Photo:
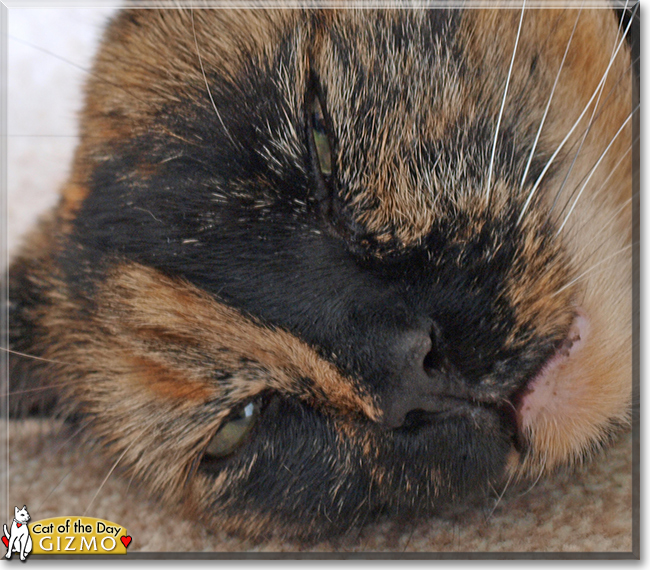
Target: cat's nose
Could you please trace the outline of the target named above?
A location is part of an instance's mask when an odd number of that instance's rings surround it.
[[[436,406],[436,395],[440,389],[439,383],[433,373],[439,358],[432,326],[427,324],[416,329],[403,332],[394,340],[391,350],[387,351],[385,357],[390,360],[391,379],[382,399],[382,426],[391,429],[401,426],[404,422],[406,415],[413,410],[433,411]]]

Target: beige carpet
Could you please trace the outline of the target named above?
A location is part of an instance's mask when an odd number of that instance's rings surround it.
[[[615,553],[623,554],[632,551],[632,437],[627,434],[598,461],[577,473],[542,481],[533,487],[510,490],[490,515],[493,505],[450,519],[432,519],[407,529],[387,521],[366,526],[337,541],[305,545],[278,540],[255,545],[221,533],[211,534],[143,496],[131,483],[114,473],[102,484],[112,465],[103,463],[98,456],[76,447],[75,440],[55,422],[30,420],[9,422],[10,461],[8,470],[9,512],[13,513],[13,505],[27,504],[34,521],[56,516],[85,514],[115,522],[125,527],[133,539],[128,552],[283,552],[302,551],[331,552],[391,552],[395,553],[448,552]]]

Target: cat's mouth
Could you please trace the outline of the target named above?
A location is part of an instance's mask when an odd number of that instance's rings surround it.
[[[520,453],[526,451],[529,433],[537,415],[553,409],[557,404],[556,400],[562,396],[558,389],[561,379],[562,368],[582,347],[589,331],[589,320],[582,310],[577,310],[576,315],[566,336],[557,343],[553,352],[518,390],[509,397],[496,401],[486,401],[460,396],[445,396],[438,399],[434,408],[412,410],[407,415],[399,431],[415,431],[449,418],[462,416],[476,422],[483,414],[496,415],[504,429],[511,437],[514,448]]]
[[[502,434],[510,441],[517,452],[522,453],[526,448],[526,441],[519,428],[516,409],[514,403],[508,400],[496,403],[473,400],[457,397],[446,397],[441,399],[439,405],[435,411],[413,410],[406,415],[404,422],[396,431],[405,434],[414,434],[428,428],[433,428],[442,422],[451,421],[462,418],[470,424],[476,426],[499,425]]]
[[[419,409],[409,412],[406,416],[403,425],[397,429],[408,430],[412,430],[424,425],[456,416],[466,416],[473,417],[482,410],[501,410],[502,405],[481,402],[459,397],[446,396],[440,399],[435,410],[423,410]]]

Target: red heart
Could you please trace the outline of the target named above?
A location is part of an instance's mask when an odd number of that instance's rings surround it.
[[[6,536],[2,536],[2,541],[7,548],[8,548],[9,542]]]
[[[22,523],[17,523],[17,527],[20,528],[22,525]]]
[[[126,548],[128,547],[132,540],[132,537],[127,535],[128,536],[122,536],[120,539],[123,544],[125,547]]]

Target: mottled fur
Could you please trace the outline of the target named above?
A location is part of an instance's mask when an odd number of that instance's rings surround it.
[[[58,207],[33,234],[11,268],[11,349],[43,359],[11,358],[12,390],[50,387],[10,399],[15,414],[55,412],[84,425],[87,437],[153,492],[192,511],[214,526],[258,536],[273,529],[303,537],[337,533],[382,513],[428,514],[503,483],[508,476],[529,476],[583,459],[629,422],[631,397],[631,125],[622,131],[592,177],[591,169],[633,109],[629,48],[624,44],[610,69],[593,122],[587,112],[536,190],[535,182],[592,97],[621,37],[611,10],[525,10],[502,116],[501,108],[521,10],[267,11],[178,9],[124,11],[109,25],[89,83],[73,171]],[[235,409],[258,397],[265,407],[249,441],[228,459],[202,458],[207,444]],[[309,105],[316,93],[324,105],[335,166],[331,181],[320,178],[309,142]],[[549,366],[582,314],[589,316],[589,335],[553,375],[553,398],[535,405],[530,384]],[[569,41],[570,47],[526,178],[527,161]],[[563,224],[584,179],[590,183]],[[583,145],[562,192],[558,194],[579,145]]]

